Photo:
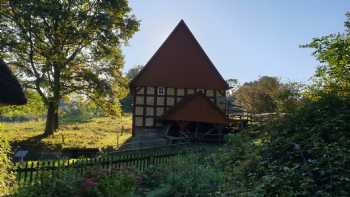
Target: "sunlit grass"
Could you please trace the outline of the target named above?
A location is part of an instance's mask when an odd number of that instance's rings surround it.
[[[94,118],[86,122],[72,123],[64,123],[60,125],[60,129],[52,136],[42,139],[41,142],[49,146],[58,146],[64,148],[104,148],[111,147],[116,148],[118,134],[119,136],[119,144],[122,144],[131,137],[131,118],[129,117],[115,118],[106,117],[98,118]],[[11,142],[17,142],[27,140],[38,135],[43,134],[45,123],[44,121],[26,121],[28,122],[8,123],[0,123],[0,137],[5,137]],[[121,137],[120,133],[122,126],[124,129],[124,133]]]

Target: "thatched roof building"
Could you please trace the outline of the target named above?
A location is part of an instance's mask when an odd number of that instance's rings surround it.
[[[27,101],[22,88],[18,81],[4,61],[0,59],[0,105],[19,105],[26,104]]]

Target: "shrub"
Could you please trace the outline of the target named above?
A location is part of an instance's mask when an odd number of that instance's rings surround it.
[[[283,118],[278,120],[267,126],[262,130],[258,139],[249,138],[249,133],[244,133],[230,137],[236,140],[234,144],[232,154],[224,153],[218,155],[226,166],[230,163],[234,165],[231,169],[225,168],[225,174],[230,176],[225,188],[227,193],[233,193],[238,196],[350,196],[350,154],[349,150],[350,146],[350,100],[347,98],[342,98],[331,94],[329,95],[322,95],[319,100],[306,102],[302,107],[290,113]],[[245,144],[239,143],[241,141],[240,137],[245,138]],[[259,145],[256,140],[263,142]]]
[[[15,197],[56,197],[77,196],[80,192],[80,183],[82,182],[82,178],[78,176],[72,171],[64,171],[55,177],[51,177],[47,175],[43,177],[41,182],[28,186],[19,188],[15,193]]]
[[[88,185],[95,185],[91,191],[85,192],[83,196],[110,197],[131,196],[134,194],[136,186],[136,174],[132,169],[113,170],[111,175],[108,171],[106,171],[99,169],[95,169],[90,171],[90,173],[86,174],[84,178],[85,186],[88,180],[89,181]],[[87,191],[84,188],[83,191]]]
[[[148,186],[151,191],[147,192],[147,196],[209,196],[213,195],[220,190],[220,186],[222,185],[223,181],[222,177],[222,173],[211,166],[207,162],[203,160],[202,161],[203,157],[194,154],[190,154],[181,158],[176,158],[164,165],[147,169],[143,176],[144,186]]]
[[[7,140],[2,138],[0,138],[0,195],[8,193],[10,185],[13,184],[14,178],[14,177],[11,171],[12,164],[9,158],[10,150],[10,146]]]
[[[134,175],[136,173],[131,173],[131,171],[122,170],[112,171],[112,173],[99,169],[92,169],[82,176],[79,176],[76,171],[66,171],[66,170],[57,176],[53,177],[48,176],[44,176],[41,182],[26,187],[20,188],[15,192],[15,197],[66,197],[70,196],[79,197],[109,197],[132,196],[135,190],[136,179]]]

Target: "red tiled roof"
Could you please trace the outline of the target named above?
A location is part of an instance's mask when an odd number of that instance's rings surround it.
[[[225,113],[204,95],[201,93],[197,93],[197,94],[186,97],[182,100],[176,105],[164,114],[162,118],[166,120],[182,121],[197,122],[214,123],[221,124],[225,124],[227,121]]]
[[[142,86],[158,86],[180,88],[193,88],[228,90],[228,85],[222,77],[208,57],[183,20],[182,19],[173,31],[137,76],[131,81],[130,85],[131,87]]]

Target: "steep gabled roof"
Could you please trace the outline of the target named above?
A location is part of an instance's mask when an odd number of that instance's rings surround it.
[[[142,86],[159,86],[181,88],[192,88],[215,89],[225,90],[228,89],[228,85],[208,57],[183,20],[182,19],[169,36],[137,76],[131,81],[130,85],[131,87]]]
[[[180,121],[199,122],[212,123],[221,124],[225,124],[227,121],[225,113],[204,95],[201,93],[197,93],[186,97],[182,100],[176,105],[164,114],[162,118],[166,120]]]
[[[17,80],[3,60],[0,59],[0,105],[4,105],[14,104],[18,105],[25,104],[27,101],[23,92],[22,88]]]

